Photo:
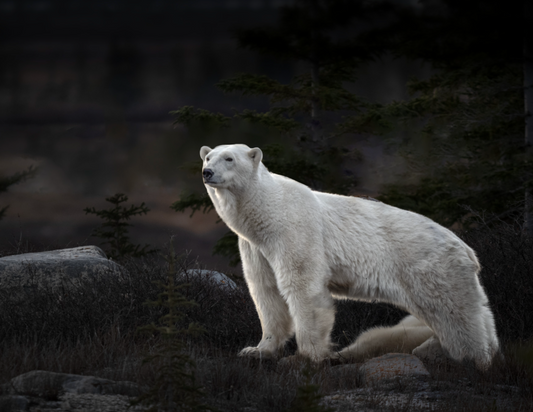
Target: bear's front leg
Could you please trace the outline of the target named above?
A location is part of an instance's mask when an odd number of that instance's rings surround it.
[[[276,273],[280,290],[288,304],[290,313],[293,320],[298,348],[298,354],[309,358],[313,361],[318,362],[331,356],[331,343],[330,336],[334,323],[335,315],[333,299],[327,287],[324,277],[328,269],[322,266],[320,261],[307,260],[294,265],[294,262],[286,262],[280,265]]]
[[[260,251],[244,239],[239,238],[239,247],[245,278],[252,298],[255,304],[262,328],[262,338],[257,346],[244,348],[238,355],[259,358],[277,357],[283,349],[285,343],[294,333],[292,321],[287,304],[280,294],[274,273],[269,263]]]

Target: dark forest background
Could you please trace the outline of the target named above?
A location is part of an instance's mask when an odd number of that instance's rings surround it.
[[[62,279],[62,288],[37,287],[48,275],[27,267],[29,283],[0,289],[0,384],[32,369],[72,373],[136,382],[159,390],[166,365],[196,373],[197,388],[204,387],[205,401],[227,411],[252,406],[258,410],[287,410],[299,389],[310,389],[310,382],[266,365],[234,357],[239,350],[258,341],[261,325],[238,266],[234,237],[211,210],[200,176],[199,147],[239,142],[262,147],[268,169],[289,176],[316,189],[355,196],[367,196],[423,214],[458,233],[478,254],[482,267],[479,277],[489,297],[504,355],[488,373],[481,375],[459,365],[428,365],[439,388],[456,388],[438,410],[531,410],[532,399],[533,229],[532,208],[533,70],[531,50],[532,1],[399,0],[392,2],[341,0],[173,0],[131,1],[0,0],[0,255],[101,243],[127,270],[105,278]],[[395,324],[406,313],[390,305],[339,300],[332,340],[342,348],[368,327]],[[329,365],[323,365],[325,374],[315,373],[312,395],[362,387],[357,377],[334,379]],[[213,282],[210,272],[190,273],[199,266],[226,272],[235,282],[235,289]],[[191,324],[204,326],[205,332],[194,338],[183,333]],[[150,353],[164,362],[141,366],[137,361]],[[172,379],[166,393],[173,397],[185,382]],[[507,393],[512,403],[497,403],[498,389]],[[150,335],[137,335],[138,327],[149,324]],[[297,346],[293,340],[286,346],[285,355],[293,354]],[[372,393],[368,405],[377,405]]]
[[[199,146],[238,142],[267,147],[265,161],[269,167],[321,190],[378,197],[383,201],[427,215],[458,231],[501,220],[523,224],[531,178],[530,151],[524,135],[524,73],[528,73],[525,43],[528,12],[523,3],[432,1],[413,2],[293,1],[95,1],[90,3],[71,1],[0,0],[0,171],[6,191],[0,194],[0,241],[4,246],[23,239],[37,248],[98,243],[91,233],[98,220],[82,212],[85,207],[105,207],[105,197],[125,192],[133,203],[145,202],[151,212],[135,220],[131,236],[144,244],[160,245],[176,234],[175,244],[210,264],[224,266],[228,260],[211,256],[211,247],[226,231],[213,215],[177,213],[169,207],[187,194],[203,194],[200,177],[196,174]]]

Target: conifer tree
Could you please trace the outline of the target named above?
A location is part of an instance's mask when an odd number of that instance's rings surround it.
[[[438,2],[427,3],[419,10],[406,9],[397,15],[396,21],[385,29],[365,35],[367,39],[398,56],[427,61],[434,71],[429,79],[414,79],[408,85],[412,94],[409,100],[378,106],[360,116],[354,116],[343,125],[349,129],[374,132],[385,127],[394,130],[402,120],[411,127],[409,135],[398,145],[410,167],[399,183],[384,188],[380,200],[425,214],[446,225],[458,223],[468,226],[470,211],[488,212],[498,219],[521,215],[524,210],[524,193],[533,184],[533,173],[531,153],[524,142],[523,31],[522,8],[495,0],[462,2],[442,0]]]
[[[341,137],[351,131],[343,127],[342,114],[364,112],[374,106],[349,91],[347,86],[355,81],[358,67],[373,58],[372,51],[368,46],[357,41],[354,29],[360,20],[375,17],[383,11],[379,3],[368,5],[350,0],[298,0],[292,5],[281,8],[278,24],[274,27],[243,30],[236,32],[240,46],[259,53],[303,64],[308,70],[293,77],[290,83],[286,84],[262,74],[245,73],[220,81],[217,86],[226,93],[238,93],[244,96],[268,96],[271,109],[262,113],[250,110],[242,110],[231,116],[186,106],[171,113],[175,116],[176,122],[191,127],[200,127],[211,130],[230,127],[236,121],[250,122],[267,128],[293,144],[288,151],[277,145],[264,148],[264,164],[273,172],[285,175],[319,190],[343,194],[350,193],[357,184],[357,178],[347,167],[347,160],[361,159],[358,150],[346,148],[341,142]],[[192,207],[194,212],[201,209],[207,211],[212,208],[209,198],[205,195],[192,197],[188,195],[172,205],[173,210],[182,211]],[[233,263],[238,261],[235,235],[229,233],[217,245],[214,251],[231,257]],[[349,34],[342,34],[342,29],[346,29]]]
[[[188,300],[179,292],[189,284],[176,285],[175,280],[177,265],[177,259],[171,239],[166,258],[168,265],[167,282],[156,282],[162,290],[157,300],[146,302],[147,305],[165,309],[166,313],[160,318],[158,324],[151,324],[140,328],[141,332],[159,335],[163,340],[156,350],[143,360],[144,364],[150,363],[157,367],[157,374],[155,380],[148,390],[135,400],[132,405],[142,405],[147,412],[171,411],[198,412],[214,409],[200,401],[204,394],[201,387],[197,384],[195,376],[195,362],[185,351],[184,338],[196,336],[205,330],[196,323],[190,323],[186,329],[178,326],[185,317],[185,310],[197,304],[193,301]]]
[[[528,0],[524,0],[524,19],[523,24],[524,36],[524,59],[523,63],[524,71],[524,95],[526,123],[525,132],[525,148],[529,171],[533,168],[531,159],[533,156],[533,67],[533,33],[531,33],[533,26],[533,4]],[[533,237],[533,180],[532,178],[526,186],[525,201],[525,222],[526,230],[529,236]]]
[[[305,382],[302,385],[298,386],[296,396],[287,412],[335,412],[332,408],[325,406],[320,403],[323,397],[320,393],[320,387],[312,382],[312,370],[310,365],[308,364],[303,372],[305,378]]]
[[[86,214],[94,214],[104,220],[100,227],[93,230],[92,235],[103,239],[102,245],[109,245],[110,249],[106,250],[107,254],[110,259],[116,259],[129,256],[134,257],[142,257],[157,251],[157,249],[149,248],[149,245],[140,246],[132,243],[129,238],[129,229],[132,225],[128,221],[134,216],[146,214],[150,211],[143,202],[139,206],[131,205],[127,207],[121,204],[128,201],[128,197],[124,194],[118,193],[110,197],[105,200],[113,205],[110,209],[97,210],[93,207],[84,209]]]

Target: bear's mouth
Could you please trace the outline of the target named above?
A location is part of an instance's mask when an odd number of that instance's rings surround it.
[[[209,179],[204,179],[204,184],[211,186],[216,186],[222,183],[223,182],[216,181]]]

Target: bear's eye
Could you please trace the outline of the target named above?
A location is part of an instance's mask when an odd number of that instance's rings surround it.
[[[234,160],[230,157],[229,157],[225,159],[226,161],[231,162]]]
[[[209,157],[206,157],[206,161],[209,161],[210,160]]]

